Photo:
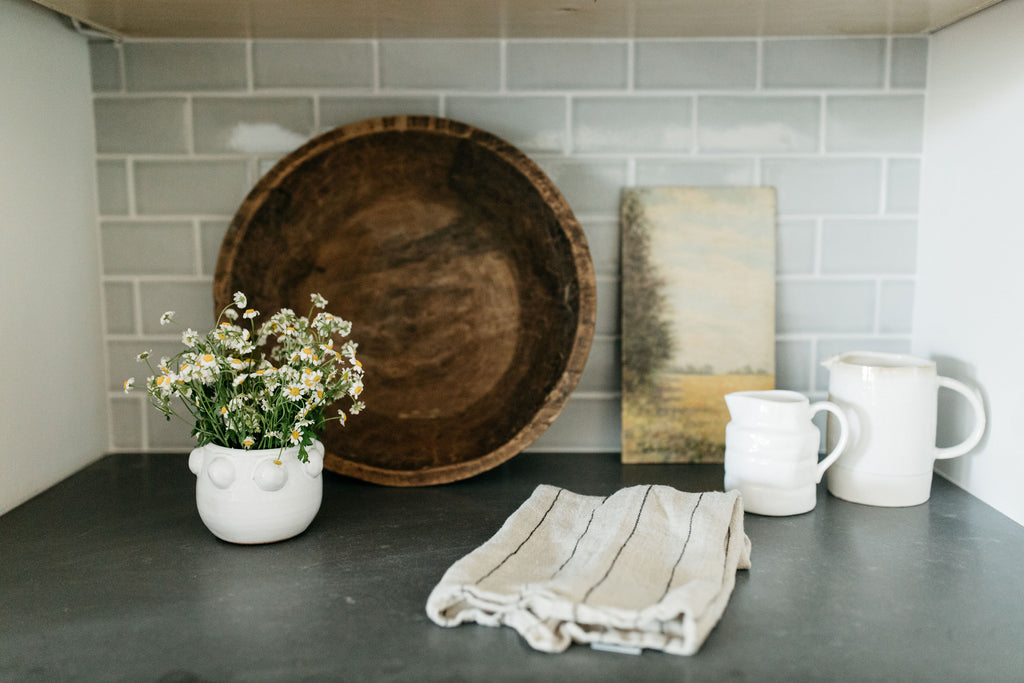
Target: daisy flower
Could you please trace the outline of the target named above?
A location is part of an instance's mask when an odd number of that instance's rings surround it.
[[[192,348],[199,342],[199,336],[198,332],[188,327],[182,334],[182,342],[187,348]]]
[[[240,291],[236,291],[233,296],[233,302],[236,307],[240,310],[245,309],[247,305],[247,300],[245,294]]]
[[[246,319],[252,319],[257,317],[258,313],[255,309],[249,308],[244,312],[242,317]]]
[[[129,393],[133,389],[135,382],[135,378],[130,376],[123,384],[123,388],[125,393]]]
[[[175,313],[174,311],[165,311],[161,316],[160,321],[160,325],[164,326],[170,324],[173,320]]]
[[[325,308],[328,302],[323,296],[318,293],[312,293],[311,296],[311,300],[314,306],[322,309]]]

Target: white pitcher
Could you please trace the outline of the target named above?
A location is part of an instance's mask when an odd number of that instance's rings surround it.
[[[983,403],[976,392],[961,382],[938,375],[934,361],[908,355],[876,352],[848,352],[827,359],[822,364],[830,370],[829,399],[843,408],[849,417],[850,445],[828,475],[828,490],[838,498],[867,505],[894,507],[919,505],[929,499],[934,460],[960,456],[974,448],[982,438],[986,423]],[[959,445],[943,448],[936,447],[937,399],[939,387],[946,387],[963,395],[972,406],[975,417],[975,428]],[[839,438],[829,418],[826,442],[831,443]]]
[[[847,424],[843,410],[831,402],[824,401],[811,404],[805,395],[793,391],[769,390],[733,392],[724,396],[732,420],[726,425],[725,477],[724,484],[726,490],[740,490],[745,510],[758,514],[776,516],[793,515],[811,511],[816,505],[816,485],[820,482],[825,471],[842,453],[846,443],[845,431],[826,457],[818,463],[820,431],[811,421],[814,414],[822,410],[829,411],[841,425]]]

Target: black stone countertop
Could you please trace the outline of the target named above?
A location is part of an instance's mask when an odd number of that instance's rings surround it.
[[[742,572],[722,620],[696,655],[684,658],[646,650],[641,656],[600,652],[579,645],[558,656],[532,651],[512,629],[466,625],[447,630],[428,621],[423,608],[429,592],[452,563],[491,536],[539,483],[557,484],[583,494],[608,494],[623,486],[658,482],[691,491],[720,489],[723,468],[712,465],[621,465],[613,454],[524,454],[470,481],[421,489],[385,488],[325,473],[324,504],[310,528],[296,539],[267,546],[237,546],[221,542],[206,530],[195,511],[194,481],[185,456],[112,454],[0,518],[0,680],[263,681],[320,680],[751,680],[1023,680],[1024,669],[1024,528],[938,477],[929,503],[914,508],[888,509],[847,504],[820,491],[816,510],[785,519],[746,515],[746,531],[752,542],[752,569]]]

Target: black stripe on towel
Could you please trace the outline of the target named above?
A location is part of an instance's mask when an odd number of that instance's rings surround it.
[[[499,569],[510,559],[517,554],[520,550],[532,537],[537,530],[544,522],[556,503],[564,489],[559,488],[551,503],[544,514],[525,539],[511,552],[507,555],[493,568],[486,574],[476,581],[474,585],[478,585],[488,578]]]
[[[730,575],[728,570],[730,562],[730,556],[729,549],[731,541],[732,528],[731,519],[727,531],[725,541],[725,550],[722,567],[722,577],[719,588],[715,595],[712,599],[710,604],[716,603],[727,587]]]
[[[577,539],[571,552],[568,558],[556,569],[551,578],[554,578],[574,557],[583,538],[585,537],[589,530],[593,521],[597,509],[603,505],[607,499],[607,497],[601,499],[601,502],[592,511],[588,520],[586,527]]]
[[[690,539],[692,535],[693,524],[696,511],[702,500],[704,494],[702,491],[699,495],[692,509],[689,521],[688,531],[680,552],[676,560],[669,578],[664,590],[658,602],[664,599],[673,584],[676,572],[685,554]]]
[[[641,515],[652,487],[648,486],[646,490],[642,501],[637,513],[632,530],[620,547],[616,553],[614,558],[601,579],[590,588],[584,596],[582,602],[586,603],[593,591],[603,583],[607,579],[625,547],[629,542],[637,530]]]

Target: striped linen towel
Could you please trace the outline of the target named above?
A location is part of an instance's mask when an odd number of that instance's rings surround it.
[[[735,571],[750,567],[750,542],[743,531],[743,507],[737,492],[684,493],[667,486],[636,486],[623,489],[608,497],[585,496],[541,484],[491,539],[452,565],[429,596],[425,610],[432,621],[445,627],[470,622],[491,626],[508,625],[520,633],[533,648],[547,652],[562,652],[573,642],[630,650],[649,648],[685,656],[696,653],[724,611],[735,584]]]

